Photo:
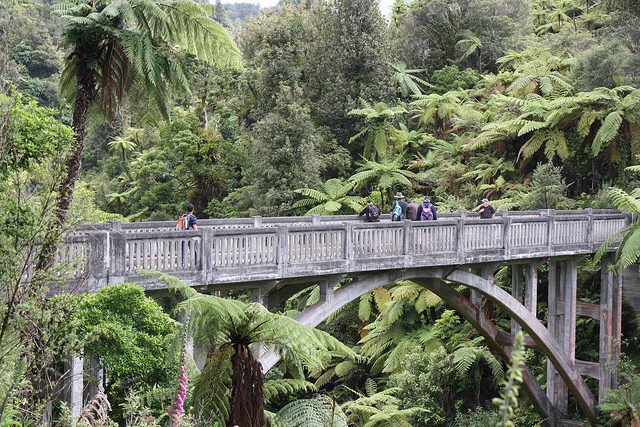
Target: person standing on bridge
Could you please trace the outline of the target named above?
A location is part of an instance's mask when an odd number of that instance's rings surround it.
[[[484,198],[482,200],[482,207],[478,210],[477,214],[483,219],[491,219],[495,218],[495,208],[488,203],[488,199]]]
[[[368,222],[379,222],[380,218],[380,214],[378,209],[374,204],[372,200],[368,200],[367,202],[367,206],[359,213],[359,216],[366,215],[367,221]]]
[[[435,205],[432,204],[429,196],[425,196],[423,203],[420,204],[417,211],[417,215],[416,220],[422,221],[429,220],[437,220],[437,211]]]
[[[406,218],[411,220],[413,221],[417,219],[418,205],[416,203],[409,199],[407,199],[407,203]]]
[[[190,203],[186,207],[187,212],[180,217],[176,225],[176,229],[183,230],[198,230],[197,223],[197,219],[194,213],[194,205]]]
[[[408,205],[404,200],[404,196],[401,192],[397,192],[394,197],[396,200],[392,206],[391,213],[391,217],[392,221],[403,221],[406,217],[406,213]]]
[[[194,213],[194,205],[190,203],[186,207],[187,212],[180,217],[177,224],[176,223],[176,228],[180,230],[198,230],[197,222],[197,218]],[[198,262],[197,253],[197,246],[195,242],[188,241],[186,246],[187,258],[187,264],[189,264],[189,254],[193,249],[193,260],[194,266],[197,266],[197,260]],[[182,254],[181,255],[182,265],[185,266],[185,243],[183,240],[181,243]]]

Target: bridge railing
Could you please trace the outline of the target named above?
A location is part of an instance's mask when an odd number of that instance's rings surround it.
[[[196,283],[219,283],[328,274],[367,270],[443,265],[584,253],[593,253],[602,242],[629,223],[630,217],[617,211],[603,210],[564,211],[542,210],[523,212],[505,212],[493,219],[478,219],[476,215],[467,213],[441,214],[437,221],[416,221],[392,222],[385,219],[378,223],[366,223],[356,216],[265,218],[258,217],[223,220],[200,220],[198,230],[176,231],[170,223],[113,223],[81,228],[71,236],[63,251],[74,257],[87,256],[84,271],[94,288],[124,280],[135,280],[137,269],[147,269],[176,274],[188,281]]]

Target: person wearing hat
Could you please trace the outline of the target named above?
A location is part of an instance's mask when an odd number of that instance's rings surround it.
[[[372,200],[367,200],[367,204],[363,210],[359,213],[359,216],[366,215],[367,221],[370,222],[379,222],[380,218],[380,214],[378,208],[374,205]]]
[[[488,199],[484,198],[482,200],[482,206],[479,210],[477,214],[481,217],[479,218],[487,219],[491,219],[495,218],[495,208],[488,203]]]
[[[425,220],[437,220],[437,211],[435,205],[432,204],[429,196],[425,196],[423,203],[420,204],[417,211],[416,220],[424,221]]]
[[[392,206],[391,211],[392,221],[400,221],[406,218],[406,214],[408,205],[404,200],[404,196],[401,192],[397,192],[395,196],[394,195],[395,201]]]

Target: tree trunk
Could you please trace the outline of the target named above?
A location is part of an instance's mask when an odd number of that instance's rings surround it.
[[[56,242],[65,224],[69,206],[72,200],[74,187],[80,171],[85,140],[87,113],[90,104],[96,95],[94,72],[88,68],[86,61],[82,57],[78,57],[77,89],[74,107],[72,128],[75,132],[75,138],[72,144],[71,151],[65,165],[66,176],[58,188],[56,215],[56,223],[46,235],[37,265],[37,270],[46,270],[53,264],[56,248]]]
[[[231,415],[226,427],[262,427],[264,423],[263,394],[263,384],[264,378],[262,372],[261,364],[253,355],[249,347],[244,344],[236,344],[233,355],[231,360],[233,373],[232,379],[231,402]]]

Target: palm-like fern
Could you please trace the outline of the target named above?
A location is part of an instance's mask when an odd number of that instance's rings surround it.
[[[463,53],[459,60],[461,62],[475,53],[477,56],[477,70],[481,72],[482,70],[482,65],[481,58],[482,60],[481,50],[483,46],[481,41],[474,33],[470,31],[466,31],[461,35],[465,38],[460,39],[456,44],[456,48],[461,49]]]
[[[502,176],[502,174],[509,172],[514,172],[514,164],[510,161],[505,161],[504,158],[497,159],[493,158],[489,158],[484,162],[477,164],[474,169],[464,174],[460,179],[471,179],[479,183],[480,185],[485,184],[489,184],[495,181],[495,178]]]
[[[275,427],[324,427],[328,426],[341,427],[347,427],[347,417],[334,399],[326,395],[317,395],[310,399],[298,399],[286,405],[278,412],[274,418]]]
[[[384,207],[384,193],[389,200],[392,188],[396,187],[412,187],[415,181],[420,179],[420,175],[414,172],[404,169],[405,161],[403,154],[399,154],[390,159],[384,156],[379,162],[371,160],[366,161],[362,166],[358,168],[355,174],[349,178],[356,188],[364,186],[365,184],[372,183],[377,190],[383,195],[381,206]]]
[[[293,204],[293,208],[316,205],[306,212],[306,215],[318,214],[323,215],[333,215],[345,206],[356,212],[360,210],[364,203],[364,198],[356,196],[350,196],[346,194],[354,188],[354,182],[343,182],[340,179],[334,178],[327,181],[323,185],[325,192],[320,191],[308,188],[296,189],[295,192],[307,197],[308,198],[297,201]]]
[[[66,58],[60,80],[60,93],[73,105],[73,125],[76,135],[66,166],[66,177],[59,186],[58,193],[57,220],[60,227],[64,224],[81,163],[85,137],[87,116],[90,111],[101,111],[111,118],[125,94],[131,93],[136,100],[152,100],[151,104],[167,117],[168,98],[172,87],[188,91],[187,80],[175,55],[175,46],[180,46],[204,60],[212,62],[239,64],[240,53],[230,37],[222,27],[213,20],[213,6],[186,0],[175,1],[121,0],[66,0],[53,6],[55,13],[67,22],[62,34],[64,45],[72,50]],[[51,264],[53,251],[46,247],[45,256],[39,261],[39,267],[44,268]]]
[[[495,380],[498,381],[504,377],[504,369],[501,362],[483,345],[484,337],[476,337],[478,338],[461,343],[452,354],[455,367],[459,376],[467,375],[470,368],[475,364],[483,360],[491,369]]]
[[[435,136],[442,139],[451,129],[453,117],[459,112],[465,98],[465,94],[457,91],[450,91],[443,94],[433,94],[420,96],[417,100],[412,102],[411,105],[417,108],[415,112],[420,125],[433,126]]]
[[[364,155],[365,159],[374,160],[379,159],[387,155],[387,150],[393,146],[400,150],[403,144],[402,136],[393,125],[392,122],[395,116],[407,112],[403,107],[392,107],[388,106],[384,103],[380,102],[372,106],[363,100],[364,108],[351,110],[347,115],[354,115],[364,117],[367,123],[367,127],[357,134],[350,138],[350,144],[366,135],[364,150]]]
[[[440,302],[440,298],[428,290],[412,282],[401,282],[388,291],[383,288],[378,289],[374,296],[380,312],[375,321],[365,327],[369,332],[360,340],[363,344],[361,354],[373,359],[372,372],[393,372],[400,368],[404,359],[414,348],[416,343],[422,344],[423,348],[428,351],[438,348],[441,344],[433,332],[431,325],[426,325],[421,319],[421,313],[434,306]],[[368,310],[362,308],[361,304],[360,316],[366,315]]]
[[[368,427],[384,426],[397,427],[410,427],[409,417],[419,412],[426,411],[425,409],[417,407],[405,409],[400,409],[400,400],[393,395],[401,390],[398,388],[391,388],[378,392],[372,379],[368,379],[367,384],[367,395],[349,389],[359,397],[354,401],[348,401],[342,405],[343,410],[348,416],[349,421],[359,426]]]
[[[206,416],[213,420],[223,421],[229,419],[230,425],[261,426],[263,422],[263,377],[261,367],[253,352],[253,346],[260,342],[266,352],[278,352],[295,370],[292,374],[298,378],[304,378],[304,370],[319,368],[329,361],[333,352],[356,358],[355,352],[325,332],[304,326],[286,316],[271,313],[259,304],[245,304],[236,300],[229,300],[211,295],[200,294],[178,279],[161,273],[145,273],[155,275],[166,283],[170,290],[179,291],[185,299],[176,308],[185,312],[185,326],[191,333],[196,348],[207,352],[206,363],[194,392],[196,408],[201,408]],[[292,387],[297,384],[287,384]]]
[[[429,83],[415,75],[416,74],[426,71],[425,69],[407,69],[406,63],[400,61],[396,64],[390,64],[395,72],[391,78],[391,83],[395,86],[397,86],[401,96],[406,98],[409,94],[418,95],[422,95],[421,85],[427,87],[431,86]]]
[[[613,187],[608,189],[608,193],[613,203],[617,208],[627,212],[635,214],[636,221],[632,223],[613,235],[602,244],[596,253],[594,258],[594,262],[599,262],[600,260],[609,249],[613,243],[617,241],[622,237],[620,244],[616,252],[614,267],[616,271],[621,271],[640,260],[640,223],[637,219],[640,214],[640,188],[636,188],[629,194],[618,188]]]

